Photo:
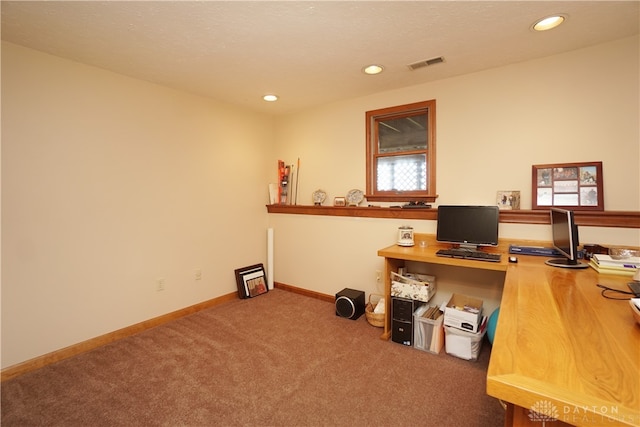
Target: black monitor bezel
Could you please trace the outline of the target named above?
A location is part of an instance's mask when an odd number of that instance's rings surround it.
[[[499,207],[492,205],[440,205],[438,208],[438,217],[436,235],[436,240],[441,243],[449,243],[471,248],[484,246],[491,247],[496,247],[499,243]],[[443,228],[444,224],[441,220],[442,216],[448,212],[455,211],[466,213],[469,218],[473,219],[471,215],[474,211],[481,210],[486,212],[490,212],[495,215],[495,228],[491,228],[489,237],[483,238],[478,238],[475,236],[467,236],[451,234],[450,230]]]
[[[550,210],[550,222],[552,234],[552,245],[564,258],[556,258],[547,260],[546,264],[556,267],[575,268],[586,268],[588,264],[580,263],[578,254],[579,238],[578,227],[575,221],[575,215],[573,211],[567,209],[552,207]]]

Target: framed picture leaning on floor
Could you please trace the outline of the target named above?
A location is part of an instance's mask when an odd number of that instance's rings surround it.
[[[268,292],[267,281],[266,275],[263,264],[256,264],[244,268],[236,269],[235,272],[239,298],[243,299],[255,297]]]

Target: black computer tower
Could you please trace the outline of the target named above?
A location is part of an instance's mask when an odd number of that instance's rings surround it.
[[[391,337],[394,342],[409,346],[413,346],[413,312],[423,303],[406,298],[392,297],[392,307],[391,314],[392,318],[391,325]]]

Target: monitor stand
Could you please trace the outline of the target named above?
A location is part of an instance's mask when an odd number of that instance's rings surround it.
[[[458,246],[459,249],[463,250],[472,251],[472,252],[480,250],[477,244],[461,243]],[[451,248],[456,249],[455,245]]]
[[[545,260],[545,264],[555,267],[568,268],[579,269],[588,268],[588,265],[577,261],[572,261],[567,258],[558,258],[554,259]]]

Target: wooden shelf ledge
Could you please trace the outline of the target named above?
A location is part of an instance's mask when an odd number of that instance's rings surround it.
[[[281,214],[359,217],[402,219],[414,219],[437,220],[437,209],[411,209],[380,207],[345,207],[302,205],[267,205],[268,213]],[[640,228],[640,211],[585,211],[575,210],[576,223],[581,226],[615,227],[624,228]],[[500,223],[549,224],[549,212],[545,210],[500,210]]]

